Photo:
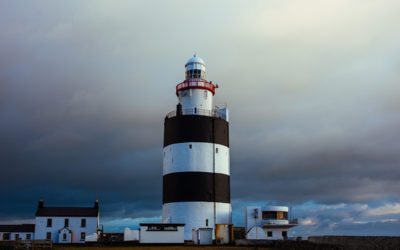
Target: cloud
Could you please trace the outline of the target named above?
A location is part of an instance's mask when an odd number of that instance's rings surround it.
[[[366,215],[371,216],[375,216],[400,215],[400,203],[396,203],[392,204],[385,204],[382,206],[381,206],[374,208],[369,209],[366,213]]]
[[[398,236],[398,232],[393,229],[400,224],[399,218],[393,218],[391,214],[379,214],[384,216],[377,218],[375,213],[376,209],[380,209],[387,205],[375,208],[370,207],[366,204],[352,203],[354,204],[347,204],[343,203],[339,204],[327,205],[315,203],[304,203],[293,207],[292,212],[294,217],[298,217],[299,219],[300,225],[294,228],[291,233],[294,235],[306,236],[317,235],[383,235]]]
[[[108,221],[107,219],[102,222],[104,226],[104,230],[107,232],[121,232],[127,227],[131,229],[138,229],[140,223],[159,223],[161,220],[161,216],[157,216],[159,217],[141,217],[132,219],[132,218],[113,219]]]
[[[300,222],[301,225],[312,226],[317,224],[318,222],[311,218],[304,218],[306,219],[302,219]]]

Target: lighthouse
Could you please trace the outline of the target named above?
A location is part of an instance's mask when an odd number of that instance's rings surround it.
[[[206,80],[206,67],[204,61],[195,54],[185,65],[185,80],[176,86],[176,92],[178,103],[175,110],[167,114],[164,123],[163,176],[163,199],[162,220],[166,223],[185,223],[185,240],[192,240],[192,231],[202,228],[209,228],[214,230],[216,224],[231,224],[230,181],[229,123],[228,111],[226,107],[220,108],[213,105],[213,98],[218,87],[215,83]]]

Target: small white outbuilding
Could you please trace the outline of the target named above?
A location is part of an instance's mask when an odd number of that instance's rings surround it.
[[[245,217],[246,223],[246,239],[259,239],[278,240],[287,239],[289,229],[297,225],[298,223],[296,219],[289,220],[289,208],[286,206],[267,206],[263,207],[259,206],[252,206],[246,208],[246,213]]]
[[[131,230],[130,228],[126,227],[124,230],[124,241],[139,241],[139,230]]]
[[[161,223],[140,223],[140,238],[139,242],[143,244],[184,244],[184,228],[185,224]]]
[[[194,243],[198,245],[211,245],[213,242],[212,235],[213,237],[213,228],[199,228],[197,229],[193,229],[192,234],[192,238]]]

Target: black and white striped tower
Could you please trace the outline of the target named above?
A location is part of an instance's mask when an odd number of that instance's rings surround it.
[[[185,80],[176,86],[176,94],[179,100],[176,110],[167,115],[164,122],[163,197],[163,210],[162,214],[163,222],[176,223],[185,223],[185,240],[192,240],[192,229],[205,228],[214,228],[216,224],[231,224],[230,188],[229,133],[228,112],[227,108],[217,108],[213,106],[213,97],[218,86],[205,79],[206,70],[204,61],[195,55],[185,64],[186,74]]]

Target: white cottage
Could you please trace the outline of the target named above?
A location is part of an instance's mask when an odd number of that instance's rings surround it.
[[[0,241],[4,241],[23,240],[32,240],[34,239],[35,225],[33,224],[21,224],[19,225],[0,225]]]
[[[35,239],[40,240],[45,239],[52,240],[53,243],[84,243],[87,235],[97,234],[99,227],[99,204],[97,200],[95,201],[94,206],[90,207],[48,207],[44,205],[44,200],[39,200],[35,221]]]

